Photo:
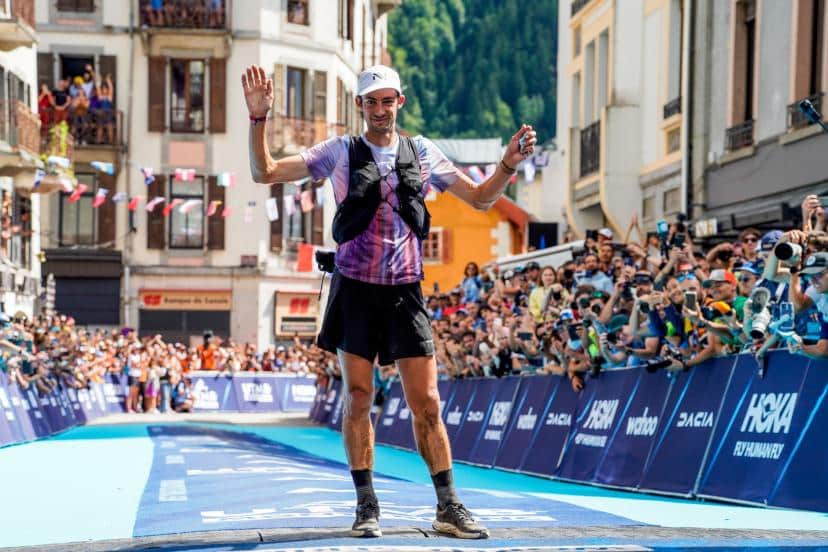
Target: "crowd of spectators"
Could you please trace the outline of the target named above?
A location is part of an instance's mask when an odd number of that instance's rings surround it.
[[[83,75],[60,78],[55,89],[50,89],[48,83],[41,83],[38,98],[38,114],[41,121],[42,140],[48,141],[50,129],[64,126],[73,137],[76,145],[116,145],[116,115],[114,107],[114,86],[111,75],[107,74],[103,79],[99,78],[91,64],[86,64]]]
[[[157,27],[211,28],[223,28],[225,24],[225,13],[224,0],[143,0],[142,5],[142,26]]]
[[[165,342],[161,335],[139,338],[134,330],[93,331],[77,326],[72,318],[64,315],[44,316],[29,319],[20,312],[13,319],[1,313],[0,368],[8,382],[26,389],[32,386],[41,393],[49,393],[59,384],[67,388],[83,388],[93,382],[102,383],[109,373],[126,375],[129,389],[126,407],[127,412],[184,412],[192,410],[195,399],[188,373],[201,370],[225,372],[283,372],[297,375],[316,374],[325,384],[331,375],[338,375],[333,356],[296,337],[289,346],[271,346],[260,352],[251,344],[239,344],[229,340],[225,341],[208,331],[198,346],[188,346],[179,342]]]
[[[458,286],[450,291],[425,298],[432,320],[438,370],[442,378],[499,377],[506,375],[558,374],[567,376],[576,390],[583,388],[586,373],[598,376],[602,370],[641,365],[650,371],[683,371],[716,356],[748,351],[756,356],[763,376],[767,350],[786,346],[792,353],[828,358],[828,236],[822,199],[812,194],[802,202],[803,227],[788,231],[746,228],[735,241],[728,240],[706,247],[693,236],[689,222],[681,215],[673,222],[659,221],[657,232],[644,233],[635,217],[620,240],[609,228],[589,230],[581,248],[573,250],[572,258],[559,266],[541,266],[534,262],[504,271],[493,263],[481,267],[470,261]]]

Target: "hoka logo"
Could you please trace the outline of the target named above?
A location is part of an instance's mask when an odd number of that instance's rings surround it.
[[[511,401],[503,401],[501,402],[495,402],[489,422],[489,426],[501,427],[506,425],[508,420],[512,405]]]
[[[592,405],[590,412],[586,421],[583,427],[584,429],[601,430],[606,430],[610,428],[616,414],[619,403],[619,400],[595,400]]]
[[[393,398],[389,400],[385,416],[395,416],[399,408],[400,402],[400,398]]]
[[[778,433],[782,431],[787,434],[790,429],[798,395],[797,393],[763,393],[761,394],[753,394],[741,427],[741,432],[770,433]]]

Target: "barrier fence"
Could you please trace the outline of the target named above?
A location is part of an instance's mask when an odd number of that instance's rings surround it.
[[[608,371],[588,380],[583,392],[576,393],[566,378],[555,376],[510,377],[501,379],[468,379],[439,382],[443,418],[457,461],[582,483],[663,494],[717,499],[735,502],[828,511],[828,411],[824,404],[828,387],[828,361],[812,360],[782,351],[771,352],[765,377],[760,379],[754,358],[745,355],[717,358],[673,376],[663,371],[652,374],[639,368]],[[394,383],[375,422],[377,442],[416,451],[408,408],[399,381]],[[310,414],[313,419],[334,429],[341,428],[342,406],[341,382],[333,382],[328,391],[318,391]]]
[[[0,447],[49,436],[107,414],[125,412],[125,401],[128,390],[126,375],[108,374],[103,383],[91,383],[88,389],[77,389],[59,386],[49,394],[41,394],[32,386],[24,390],[10,381],[4,372],[0,371]],[[206,412],[225,411],[254,412],[307,412],[313,403],[316,392],[315,378],[290,376],[277,374],[258,374],[240,373],[232,376],[216,372],[194,372],[189,375],[193,384],[192,390],[195,398],[193,410]]]

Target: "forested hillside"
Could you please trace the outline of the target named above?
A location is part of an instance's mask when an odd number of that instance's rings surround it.
[[[507,139],[521,122],[529,122],[536,127],[543,142],[555,134],[557,34],[557,0],[406,0],[389,15],[389,48],[394,66],[400,71],[408,102],[400,114],[400,123],[410,134],[422,133],[431,137],[485,137],[500,136]]]

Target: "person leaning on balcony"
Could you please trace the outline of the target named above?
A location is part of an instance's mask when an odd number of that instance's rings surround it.
[[[334,137],[299,154],[274,161],[265,142],[265,123],[274,99],[273,84],[260,66],[249,67],[241,80],[251,122],[249,152],[252,178],[259,183],[291,182],[312,176],[315,181],[331,178],[337,208],[332,231],[338,244],[333,278],[318,346],[338,355],[346,381],[343,420],[343,435],[358,501],[352,536],[380,536],[379,507],[372,483],[374,441],[370,413],[373,396],[373,362],[377,356],[381,365],[396,363],[401,374],[404,392],[411,412],[418,449],[427,463],[438,496],[437,517],[432,526],[439,532],[466,538],[487,538],[489,531],[475,522],[454,491],[450,443],[440,413],[435,351],[430,322],[422,297],[422,241],[429,233],[429,216],[423,199],[430,190],[448,191],[478,210],[487,210],[501,197],[517,165],[533,152],[537,137],[531,126],[523,124],[509,142],[496,171],[479,186],[456,168],[434,144],[423,137],[401,137],[396,130],[396,118],[405,101],[397,71],[381,65],[368,68],[359,75],[355,103],[368,129],[360,136]]]
[[[89,122],[89,114],[90,102],[83,88],[80,88],[71,103],[71,122],[72,130],[76,143],[84,143],[86,140],[87,129]]]
[[[68,121],[69,115],[69,108],[71,103],[71,99],[68,90],[69,85],[67,79],[63,78],[58,81],[58,87],[52,91],[54,114],[54,123],[59,123],[64,121]]]
[[[46,83],[42,83],[40,86],[40,92],[38,96],[38,113],[41,123],[41,129],[44,133],[48,128],[52,119],[52,113],[54,102],[54,98]]]

